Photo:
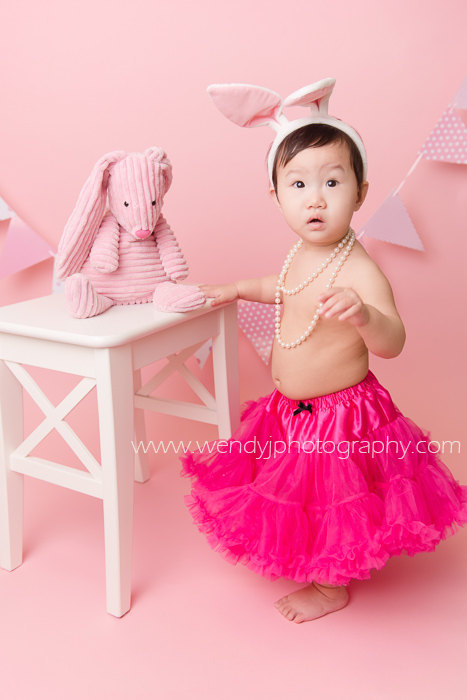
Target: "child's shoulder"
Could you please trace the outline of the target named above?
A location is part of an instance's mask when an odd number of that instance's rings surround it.
[[[392,287],[390,281],[375,261],[371,257],[363,246],[357,241],[355,241],[352,253],[348,259],[352,261],[349,270],[351,272],[352,284],[355,290],[363,297],[367,298],[376,296],[381,299],[388,299],[392,298]]]
[[[352,260],[353,266],[359,270],[359,272],[366,272],[364,273],[383,277],[387,279],[384,273],[378,265],[369,254],[362,244],[356,240],[353,247],[352,253],[349,259]]]

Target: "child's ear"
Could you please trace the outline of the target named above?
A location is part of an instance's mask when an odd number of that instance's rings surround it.
[[[281,209],[281,206],[276,193],[275,189],[272,186],[269,191],[271,198],[279,209]]]
[[[369,182],[368,181],[364,181],[361,185],[359,189],[357,201],[356,202],[355,211],[359,210],[363,203],[367,195],[369,186]]]

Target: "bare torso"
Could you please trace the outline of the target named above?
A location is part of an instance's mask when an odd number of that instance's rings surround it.
[[[355,327],[346,321],[339,321],[337,315],[329,319],[321,317],[313,331],[306,341],[292,349],[282,348],[275,339],[272,354],[272,378],[277,389],[287,397],[295,399],[311,398],[335,392],[358,383],[366,376],[369,366],[368,349]],[[318,297],[323,291],[336,264],[334,260],[312,283],[296,295],[284,295],[283,312],[281,323],[281,337],[286,342],[293,342],[304,332],[311,320],[319,302]],[[366,265],[374,264],[361,244],[356,240],[352,251],[336,278],[333,287],[352,287],[358,294],[359,288],[358,279]],[[295,287],[317,268],[324,257],[314,257],[309,253],[300,256],[301,249],[293,260],[285,280],[285,286],[289,289]]]

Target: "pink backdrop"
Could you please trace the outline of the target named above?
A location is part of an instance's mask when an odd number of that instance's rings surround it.
[[[467,8],[463,0],[428,1],[423,6],[414,0],[321,2],[300,0],[290,3],[238,0],[232,3],[134,0],[129,4],[105,0],[46,0],[42,2],[19,0],[2,9],[1,56],[0,196],[54,248],[92,163],[102,154],[113,149],[141,150],[151,145],[164,145],[174,166],[174,183],[166,198],[165,213],[189,260],[192,282],[225,281],[277,272],[293,239],[269,198],[265,156],[271,136],[267,129],[240,129],[223,118],[210,102],[205,89],[210,82],[244,82],[264,85],[285,95],[306,84],[330,75],[337,79],[330,111],[353,124],[362,135],[368,151],[370,188],[367,201],[353,223],[360,228],[406,174],[423,142],[464,80]],[[400,192],[426,249],[424,253],[364,238],[363,243],[391,280],[408,336],[403,354],[392,361],[372,357],[370,365],[404,412],[431,431],[433,439],[465,441],[466,349],[465,313],[467,240],[465,227],[467,167],[422,161]],[[0,281],[1,304],[50,293],[52,264],[48,261]],[[242,334],[240,338],[241,400],[271,391],[270,373]],[[164,418],[157,423],[167,439],[214,437],[207,426]],[[462,454],[446,459],[458,479],[466,483],[467,469]],[[98,438],[83,419],[82,427],[91,441]],[[5,236],[5,224],[0,224],[0,246]],[[152,416],[148,420],[150,431],[157,424]]]

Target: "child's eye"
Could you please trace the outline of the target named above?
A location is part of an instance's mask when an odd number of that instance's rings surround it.
[[[327,184],[328,187],[334,187],[338,184],[337,180],[333,179],[329,179],[331,180],[328,180],[326,184]]]
[[[292,186],[297,188],[301,188],[305,187],[303,181],[295,181]]]
[[[129,203],[126,201],[124,201],[124,206],[127,207],[129,206]]]

